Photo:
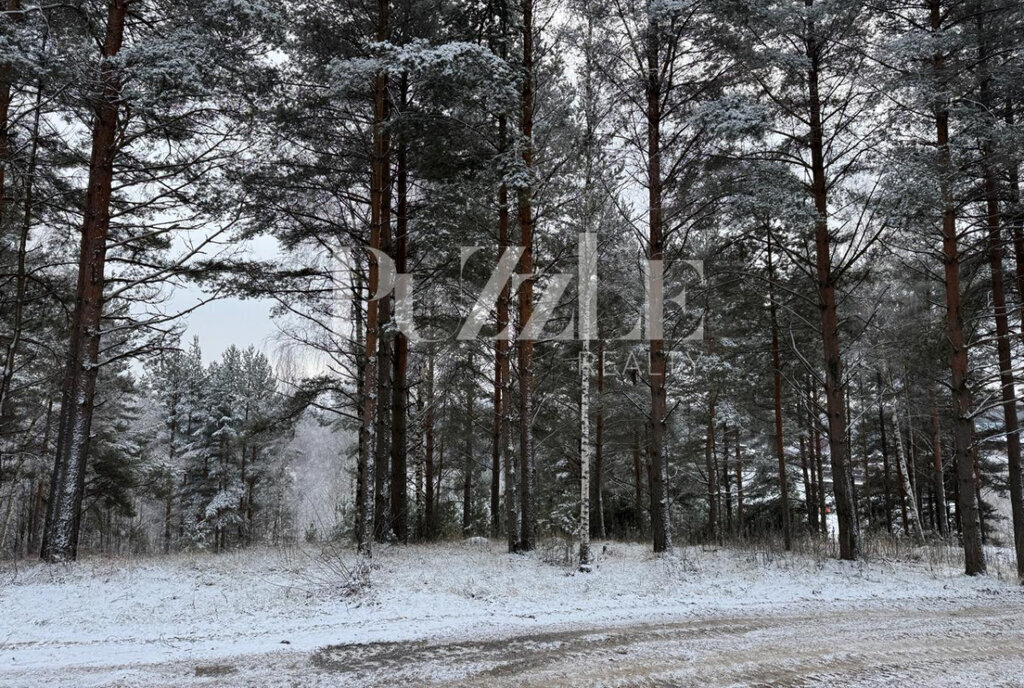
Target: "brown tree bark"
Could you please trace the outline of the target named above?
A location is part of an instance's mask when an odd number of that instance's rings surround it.
[[[377,381],[374,436],[375,440],[373,464],[373,527],[374,539],[380,542],[386,541],[392,531],[390,502],[391,492],[391,428],[394,399],[392,394],[396,342],[392,330],[391,321],[393,317],[391,294],[386,292],[378,301],[377,366]],[[381,91],[375,92],[375,136],[379,137],[379,142],[375,141],[374,153],[377,158],[379,178],[379,250],[393,259],[395,250],[391,219],[392,184],[392,145],[390,131],[391,110],[390,81],[385,70],[379,74]],[[379,0],[377,40],[383,43],[390,40],[390,11],[389,0]],[[381,108],[378,122],[376,106]]]
[[[390,518],[392,530],[398,542],[404,543],[408,541],[408,465],[407,457],[408,445],[407,418],[409,402],[408,375],[409,341],[403,332],[399,331],[395,335],[392,386],[390,509]],[[404,140],[399,140],[396,153],[396,216],[395,239],[395,265],[397,274],[404,274],[407,270],[408,242],[408,147]],[[407,107],[408,93],[408,77],[403,72],[399,85],[399,103],[402,110]]]
[[[936,128],[936,137],[939,191],[942,204],[942,239],[945,285],[947,334],[951,349],[950,362],[954,417],[954,447],[958,476],[958,511],[963,534],[962,539],[965,555],[965,571],[969,576],[984,573],[986,569],[982,540],[979,505],[974,472],[973,421],[971,414],[971,395],[968,386],[968,353],[963,328],[960,280],[960,265],[961,261],[956,224],[956,206],[952,189],[953,167],[949,145],[949,114],[944,100],[937,99],[933,106],[933,116]],[[943,29],[943,18],[939,0],[928,0],[930,27],[933,33],[940,34]],[[932,72],[940,92],[946,79],[945,56],[938,51],[932,58]]]
[[[378,352],[380,304],[375,298],[379,282],[379,264],[372,255],[369,260],[368,298],[367,302],[363,381],[363,393],[360,430],[360,454],[357,466],[357,501],[355,535],[358,553],[368,557],[372,551],[371,541],[374,533],[375,497],[377,493],[371,471],[376,472],[379,449],[375,436],[377,426],[380,377]],[[370,205],[370,248],[381,250],[385,227],[389,222],[389,142],[386,129],[389,108],[387,75],[382,69],[373,80],[373,118]],[[385,42],[389,35],[389,0],[378,0],[377,41]]]
[[[100,77],[101,89],[92,124],[92,149],[80,249],[76,304],[72,320],[69,350],[58,428],[57,447],[41,555],[44,560],[51,562],[74,560],[77,555],[89,441],[97,376],[103,301],[104,273],[109,225],[114,163],[117,152],[116,136],[120,107],[121,81],[114,59],[122,46],[129,0],[109,0],[105,34],[101,49]]]
[[[805,44],[809,65],[807,73],[808,109],[810,128],[809,144],[811,156],[812,194],[817,216],[814,228],[819,307],[821,314],[822,337],[824,354],[826,407],[834,495],[838,520],[840,559],[854,560],[859,557],[859,527],[855,512],[852,475],[848,461],[847,424],[842,387],[843,382],[839,335],[839,325],[835,293],[835,276],[832,270],[828,221],[828,187],[825,172],[823,124],[819,90],[820,48],[815,32],[813,21],[809,21]],[[813,7],[813,0],[805,0],[806,7]]]
[[[988,234],[988,249],[994,317],[996,327],[999,374],[1008,463],[1008,478],[1018,579],[1024,583],[1024,486],[1022,480],[1020,433],[1011,350],[1012,346],[1009,326],[1003,267],[1003,243],[1001,233],[1001,217],[995,167],[995,147],[990,135],[986,135],[982,145],[982,172]],[[989,54],[986,36],[988,26],[983,14],[977,17],[979,42],[979,97],[981,106],[987,110],[993,107],[990,91]]]

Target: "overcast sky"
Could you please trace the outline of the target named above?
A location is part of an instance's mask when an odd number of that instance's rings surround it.
[[[206,304],[189,315],[187,328],[182,344],[187,345],[196,334],[199,338],[204,362],[215,360],[233,343],[243,349],[252,344],[270,356],[276,347],[273,339],[276,329],[270,319],[271,302],[263,300],[250,300],[226,299]],[[195,303],[195,295],[189,295],[191,302]]]
[[[270,318],[271,300],[255,299],[242,300],[231,298],[209,302],[185,317],[186,329],[182,339],[182,347],[188,346],[194,336],[198,335],[205,364],[217,359],[232,343],[242,348],[253,345],[271,357],[276,348],[274,335],[278,332]],[[270,237],[260,237],[247,243],[247,254],[252,258],[264,260],[276,258],[280,255],[277,241]],[[191,307],[208,295],[197,287],[180,290],[174,295],[171,307],[180,311]]]

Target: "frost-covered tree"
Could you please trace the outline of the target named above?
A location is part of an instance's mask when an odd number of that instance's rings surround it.
[[[139,322],[128,308],[121,311],[109,305],[132,295],[150,299],[232,223],[219,215],[218,194],[208,194],[222,174],[221,156],[241,150],[231,115],[244,108],[244,85],[260,73],[259,60],[268,48],[265,31],[276,24],[269,6],[253,2],[204,3],[170,0],[113,0],[61,8],[61,39],[75,56],[76,76],[69,108],[92,133],[78,257],[78,275],[56,439],[56,451],[42,555],[48,561],[71,560],[76,554],[97,377],[101,367],[111,360],[111,352],[100,347],[105,328],[148,328],[160,335],[169,318],[158,313]],[[190,229],[206,228],[209,222],[222,228],[203,233],[183,250],[160,256]]]

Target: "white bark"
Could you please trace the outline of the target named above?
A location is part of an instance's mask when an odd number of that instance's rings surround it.
[[[580,329],[582,344],[580,359],[580,524],[579,571],[590,571],[590,565],[592,560],[590,548],[590,465],[592,453],[590,438],[590,382],[592,367],[590,346],[591,330],[593,326],[592,301],[596,278],[596,252],[597,248],[596,235],[591,233],[584,233],[579,236],[579,263]]]
[[[901,429],[898,419],[900,415],[894,411],[893,416],[893,425],[896,438],[897,460],[902,480],[901,488],[905,492],[908,511],[908,523],[910,534],[918,543],[923,544],[924,540],[915,494],[910,484],[908,467]],[[908,416],[908,430],[910,428]]]

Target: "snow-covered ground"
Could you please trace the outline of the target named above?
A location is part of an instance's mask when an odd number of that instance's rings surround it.
[[[362,683],[385,685],[401,670],[400,653],[371,663],[339,683],[337,672],[352,669],[351,646],[377,643],[376,648],[432,646],[437,643],[497,642],[478,660],[489,666],[502,658],[502,639],[562,633],[576,634],[588,629],[648,629],[734,618],[858,618],[881,614],[910,619],[925,613],[940,618],[963,613],[968,630],[971,613],[1012,612],[1018,620],[1024,612],[1024,594],[1018,586],[992,576],[969,578],[959,572],[959,563],[932,552],[913,561],[841,562],[815,555],[784,555],[755,550],[679,548],[670,557],[654,557],[646,546],[620,543],[597,544],[598,560],[592,573],[580,574],[539,554],[524,556],[504,554],[501,544],[476,541],[456,544],[379,548],[365,577],[349,577],[350,553],[326,555],[311,547],[211,555],[202,553],[121,561],[92,558],[67,566],[23,565],[3,569],[0,586],[0,685],[249,685],[257,674],[259,685],[350,685]]]

